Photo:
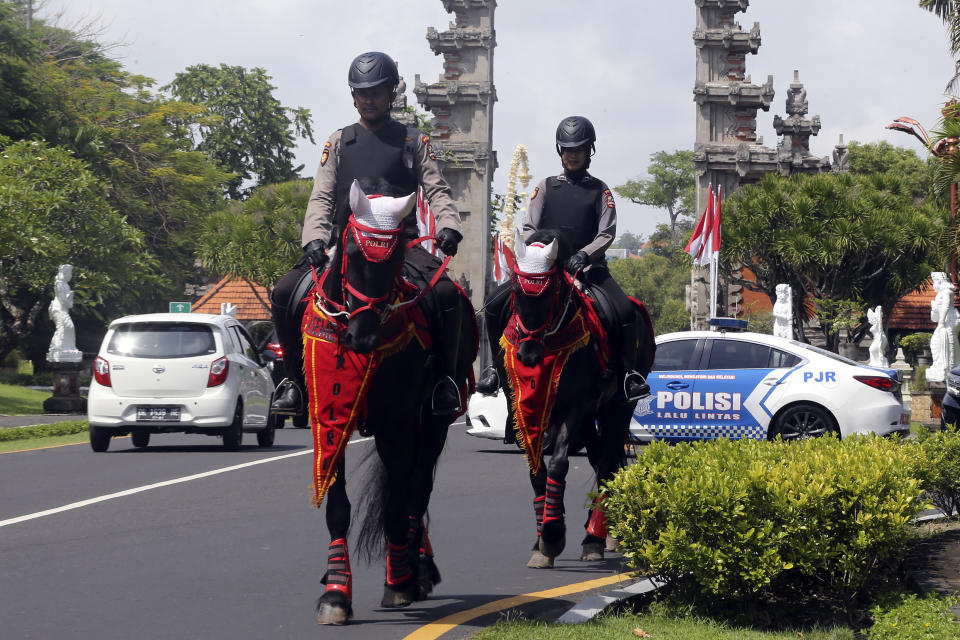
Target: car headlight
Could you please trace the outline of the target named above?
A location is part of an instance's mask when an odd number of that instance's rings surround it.
[[[960,395],[960,375],[955,374],[951,371],[947,376],[947,389],[951,394],[956,395]]]

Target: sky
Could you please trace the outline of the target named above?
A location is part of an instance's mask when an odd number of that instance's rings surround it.
[[[534,183],[561,170],[553,145],[557,123],[567,115],[584,115],[594,123],[598,137],[591,172],[612,187],[645,175],[651,153],[693,148],[695,116],[693,97],[696,52],[693,40],[695,0],[500,0],[495,13],[494,81],[498,99],[494,109],[494,146],[500,165],[493,177],[493,190],[504,194],[511,155],[518,142],[527,146]],[[39,17],[62,13],[61,27],[92,19],[102,27],[101,42],[120,43],[111,53],[131,72],[153,77],[161,87],[191,64],[262,66],[272,78],[276,96],[286,107],[304,106],[312,111],[316,144],[300,140],[295,155],[309,177],[315,172],[326,136],[357,119],[345,80],[351,60],[362,51],[381,50],[394,57],[407,84],[408,104],[415,104],[414,77],[431,84],[441,77],[442,58],[433,54],[425,38],[428,25],[444,32],[455,18],[437,0],[46,0]],[[918,0],[755,0],[736,19],[747,30],[758,21],[763,42],[757,54],[747,57],[747,73],[757,85],[773,75],[776,96],[769,112],[758,111],[758,131],[767,146],[776,146],[773,115],[785,116],[785,98],[795,69],[806,86],[811,116],[820,115],[823,129],[810,143],[814,155],[830,157],[841,133],[847,142],[887,142],[925,152],[910,136],[883,129],[896,116],[913,116],[929,129],[935,127],[953,69],[944,25],[933,14],[918,8]],[[666,211],[635,205],[620,197],[618,231],[647,235],[668,218]]]

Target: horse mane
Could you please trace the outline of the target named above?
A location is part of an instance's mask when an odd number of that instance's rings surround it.
[[[540,242],[546,245],[555,240],[557,242],[558,252],[556,263],[562,268],[572,254],[571,246],[568,240],[556,229],[541,229],[534,232],[526,242],[527,246],[535,242]]]

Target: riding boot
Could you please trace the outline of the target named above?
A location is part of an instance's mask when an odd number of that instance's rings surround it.
[[[638,346],[638,328],[636,322],[629,322],[621,325],[620,330],[621,342],[619,352],[621,356],[621,365],[624,373],[623,386],[624,396],[628,402],[634,402],[650,394],[650,388],[643,376],[638,372],[634,368]]]
[[[271,406],[275,413],[290,415],[296,415],[303,412],[303,394],[300,387],[296,381],[289,378],[284,378],[277,387],[274,400]]]
[[[286,415],[302,415],[305,411],[305,382],[303,370],[303,346],[300,325],[302,319],[303,305],[297,304],[296,297],[300,294],[287,282],[287,294],[294,299],[284,299],[278,295],[279,287],[271,294],[271,313],[277,337],[283,350],[283,365],[286,377],[277,387],[271,407],[275,412]],[[306,270],[295,270],[301,281],[305,276]],[[291,272],[284,280],[295,273]]]
[[[440,307],[443,311],[437,323],[442,339],[435,342],[434,347],[436,358],[438,378],[433,390],[432,399],[432,411],[435,416],[452,416],[461,414],[463,410],[460,390],[454,378],[457,374],[457,365],[461,334],[461,327],[458,296],[460,295],[451,282],[449,287],[442,286],[439,282],[435,289]]]
[[[496,394],[500,388],[499,376],[495,367],[490,366],[485,368],[476,384],[476,391],[486,396],[491,396]]]

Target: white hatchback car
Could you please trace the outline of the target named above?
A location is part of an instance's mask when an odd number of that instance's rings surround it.
[[[147,447],[151,433],[179,432],[222,436],[224,448],[235,450],[241,448],[243,432],[256,432],[259,446],[272,447],[277,420],[270,410],[274,388],[269,368],[255,348],[248,333],[235,318],[223,315],[159,313],[124,317],[111,322],[94,364],[94,374],[88,397],[88,413],[91,445],[94,451],[106,451],[112,436],[130,433],[134,446]]]

